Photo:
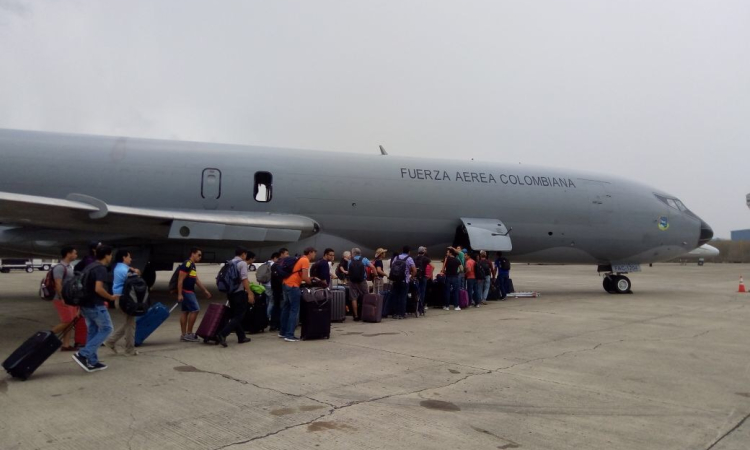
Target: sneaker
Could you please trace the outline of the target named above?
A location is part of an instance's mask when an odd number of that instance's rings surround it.
[[[479,308],[479,306],[481,305],[477,304],[472,305],[475,307],[473,308]]]
[[[279,333],[277,336],[279,338],[285,338],[285,336]]]
[[[249,342],[251,342],[251,338],[250,337],[246,337],[242,340],[238,340],[238,344],[243,344]]]
[[[483,305],[487,305],[487,301],[482,301],[481,304]]]
[[[108,366],[100,362],[99,362],[92,366],[88,366],[89,368],[89,370],[87,371],[92,372],[99,371],[107,369]]]
[[[225,337],[219,334],[219,335],[216,336],[217,343],[221,345],[222,345],[222,347],[226,348],[228,345]]]
[[[443,310],[448,311],[450,311],[450,308],[448,307],[443,307]]]
[[[424,308],[425,311],[429,309],[426,305]]]
[[[457,306],[454,310],[457,311],[461,311],[461,308]]]
[[[115,354],[118,354],[118,351],[114,343],[105,342],[105,346],[109,349]]]
[[[190,342],[189,341],[189,336],[188,334],[184,334],[182,335],[181,336],[180,341]]]
[[[299,342],[300,340],[299,338],[295,337],[286,337],[283,339],[287,342]]]
[[[191,342],[199,342],[199,338],[193,333],[188,333],[190,334],[185,334],[181,339],[182,341]]]
[[[88,372],[92,372],[91,368],[94,367],[88,364],[87,358],[86,358],[82,356],[78,354],[80,353],[76,353],[72,355],[73,360],[85,371]]]

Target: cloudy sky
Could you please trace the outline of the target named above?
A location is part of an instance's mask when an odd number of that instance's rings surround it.
[[[713,226],[719,237],[728,237],[731,229],[750,228],[750,213],[744,201],[750,187],[750,1],[703,1],[669,0],[489,1],[400,0],[384,1],[192,1],[0,0],[0,128],[9,128],[266,145],[373,153],[381,143],[393,155],[470,158],[583,169],[625,176],[670,191]]]

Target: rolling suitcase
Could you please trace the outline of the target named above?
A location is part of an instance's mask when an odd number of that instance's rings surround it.
[[[515,291],[512,279],[509,278],[507,282],[508,292],[505,294],[510,293],[514,293]]]
[[[383,296],[378,294],[369,294],[364,296],[362,312],[362,320],[365,322],[376,323],[380,323],[382,319],[383,303]]]
[[[216,335],[228,320],[229,314],[229,308],[226,304],[212,303],[208,307],[196,333],[198,337],[202,338],[204,343],[208,343],[210,341],[216,341]]]
[[[468,292],[464,289],[460,289],[459,292],[459,307],[463,309],[464,308],[468,308],[470,303],[469,304],[469,299]]]
[[[331,322],[344,322],[346,319],[346,294],[345,290],[331,289],[330,291],[331,313]]]
[[[75,334],[74,339],[75,343],[82,347],[86,345],[87,339],[88,329],[85,320],[78,320],[75,326]]]
[[[385,318],[392,314],[392,305],[390,301],[390,290],[382,291],[382,299],[383,297],[382,305],[382,309],[381,318]]]
[[[243,319],[243,329],[250,334],[263,333],[268,326],[269,322],[267,311],[267,306],[268,306],[266,294],[259,294],[261,295],[256,295],[255,302],[252,306],[246,313]]]
[[[303,289],[301,317],[301,340],[324,339],[330,338],[331,320],[331,310],[330,291],[326,289]]]
[[[164,304],[157,302],[149,308],[147,312],[142,316],[136,318],[136,329],[134,342],[136,347],[141,346],[146,339],[168,318],[170,314],[180,303],[176,303],[171,309],[167,309]]]
[[[36,333],[28,339],[17,349],[2,363],[2,367],[14,378],[18,378],[24,381],[29,377],[53,354],[62,346],[62,343],[57,335],[50,331],[42,331]],[[75,325],[75,323],[84,321],[76,318],[63,333]]]

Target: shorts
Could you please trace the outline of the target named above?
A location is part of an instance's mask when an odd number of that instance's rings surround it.
[[[181,310],[184,312],[198,312],[200,309],[199,303],[198,303],[196,294],[192,292],[183,292],[183,300],[181,303]]]
[[[369,293],[369,288],[367,282],[363,281],[358,283],[352,282],[349,283],[350,294],[350,298],[354,301],[360,301],[365,295]]]
[[[59,299],[53,300],[53,304],[58,313],[61,323],[68,323],[74,320],[78,316],[79,308],[66,304],[63,300]]]

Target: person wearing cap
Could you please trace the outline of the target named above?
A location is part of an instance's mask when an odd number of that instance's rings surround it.
[[[432,263],[427,253],[427,248],[421,245],[418,249],[418,255],[415,260],[415,264],[417,269],[417,275],[416,275],[419,300],[418,312],[424,316],[426,295],[426,288],[428,279],[427,272],[427,267]]]
[[[373,277],[373,293],[377,294],[381,294],[383,290],[384,284],[384,277],[388,277],[384,270],[383,258],[387,253],[388,250],[384,248],[378,248],[375,253],[373,264],[375,268],[375,271]]]

